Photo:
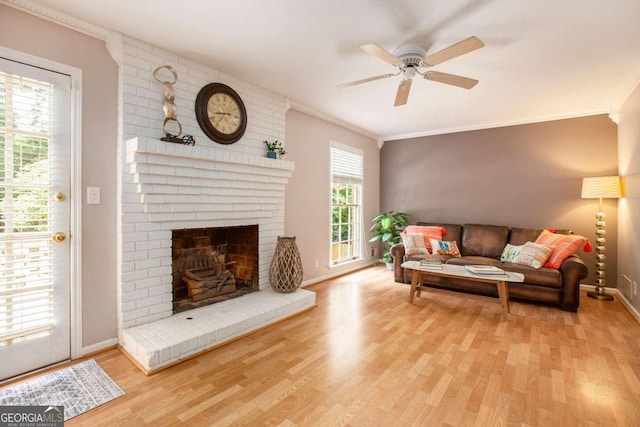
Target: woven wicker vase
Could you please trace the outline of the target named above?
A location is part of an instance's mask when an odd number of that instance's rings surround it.
[[[303,270],[300,255],[295,241],[295,237],[277,237],[277,243],[270,267],[269,279],[271,287],[277,292],[287,293],[294,292],[301,284],[303,276]]]

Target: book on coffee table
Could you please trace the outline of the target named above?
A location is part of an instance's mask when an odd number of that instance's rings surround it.
[[[433,260],[422,260],[420,263],[420,268],[423,269],[438,270],[442,270],[442,263],[441,261]]]
[[[495,266],[479,265],[466,265],[465,268],[469,271],[475,274],[482,276],[505,276],[508,274],[503,270]]]

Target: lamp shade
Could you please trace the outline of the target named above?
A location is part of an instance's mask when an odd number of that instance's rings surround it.
[[[619,176],[604,176],[602,177],[587,177],[583,178],[581,198],[621,198],[622,196]]]

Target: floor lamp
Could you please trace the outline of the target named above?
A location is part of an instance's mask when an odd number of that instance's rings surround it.
[[[599,198],[599,210],[596,214],[596,263],[596,286],[594,291],[588,291],[587,295],[592,298],[609,301],[613,300],[613,296],[606,293],[605,264],[606,257],[605,254],[606,233],[605,228],[606,225],[605,220],[606,216],[603,210],[603,198],[621,198],[621,193],[620,178],[617,176],[605,176],[601,177],[587,177],[583,179],[581,198]]]

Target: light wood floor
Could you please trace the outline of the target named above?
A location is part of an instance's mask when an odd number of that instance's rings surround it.
[[[640,426],[640,326],[619,301],[601,302],[582,296],[579,314],[570,313],[549,307],[513,302],[509,319],[504,321],[498,300],[442,291],[425,291],[413,306],[407,302],[409,286],[393,283],[392,274],[380,266],[307,288],[317,292],[318,307],[304,314],[149,377],[141,373],[116,349],[94,356],[127,395],[71,420],[65,425],[188,426],[232,425],[329,426],[343,425],[436,426]]]

